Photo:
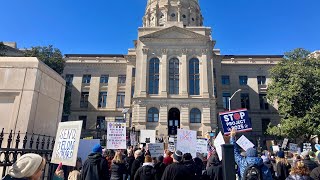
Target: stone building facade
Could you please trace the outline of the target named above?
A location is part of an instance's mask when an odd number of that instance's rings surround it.
[[[215,41],[211,33],[211,27],[203,27],[203,19],[199,5],[198,0],[148,0],[145,14],[143,18],[143,27],[138,28],[138,37],[134,44],[134,48],[129,49],[127,55],[97,54],[67,54],[64,76],[72,92],[72,99],[71,114],[64,120],[76,120],[81,119],[86,121],[85,125],[88,132],[103,129],[104,121],[122,121],[124,116],[129,127],[134,126],[136,130],[145,129],[156,129],[158,136],[175,135],[178,128],[196,130],[199,137],[210,131],[215,131],[219,130],[218,112],[228,109],[228,99],[237,89],[243,89],[232,100],[232,109],[247,107],[253,123],[254,131],[249,136],[260,136],[265,139],[263,132],[269,122],[275,123],[279,120],[276,109],[273,105],[267,103],[264,97],[269,79],[268,70],[282,59],[282,55],[265,55],[243,56],[221,55],[219,49],[215,49]]]

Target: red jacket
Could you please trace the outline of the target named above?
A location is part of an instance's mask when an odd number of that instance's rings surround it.
[[[173,158],[169,157],[171,156],[166,156],[168,157],[164,158],[163,163],[168,166],[169,165],[173,163]]]

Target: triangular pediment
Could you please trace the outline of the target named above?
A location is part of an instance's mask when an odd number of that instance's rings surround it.
[[[193,32],[184,28],[181,28],[176,26],[172,26],[172,27],[167,28],[156,32],[145,35],[141,37],[140,38],[141,41],[145,40],[156,39],[183,39],[188,40],[192,39],[205,40],[209,40],[210,38],[206,36]]]

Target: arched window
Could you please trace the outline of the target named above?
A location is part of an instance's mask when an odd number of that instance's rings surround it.
[[[154,58],[150,60],[149,67],[149,88],[148,90],[149,94],[158,94],[159,88],[159,60],[158,58]]]
[[[179,60],[176,58],[172,58],[174,59],[170,59],[169,64],[169,94],[179,94]]]
[[[201,123],[201,111],[199,109],[195,108],[193,108],[190,112],[190,123]]]
[[[158,122],[159,120],[159,112],[157,108],[153,107],[149,109],[148,112],[148,120],[146,121],[151,122]]]
[[[200,82],[199,65],[199,60],[195,58],[194,58],[189,61],[189,91],[190,95],[200,95]]]

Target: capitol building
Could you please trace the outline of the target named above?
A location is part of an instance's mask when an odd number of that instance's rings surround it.
[[[237,91],[231,101],[231,109],[247,108],[252,122],[253,130],[245,135],[257,144],[257,139],[262,141],[270,138],[265,133],[269,123],[277,124],[280,119],[275,105],[268,103],[265,97],[270,79],[268,71],[282,59],[283,55],[221,55],[219,49],[215,49],[215,37],[210,27],[203,26],[203,18],[198,0],[148,0],[144,16],[142,20],[142,27],[138,28],[137,38],[127,54],[65,54],[66,65],[63,75],[71,92],[72,103],[70,116],[63,116],[63,121],[83,120],[83,136],[102,136],[107,122],[126,122],[129,130],[134,127],[137,132],[142,129],[155,130],[158,137],[167,137],[171,135],[176,135],[178,128],[188,129],[197,131],[197,136],[202,137],[208,132],[217,132],[221,130],[218,113],[229,109],[229,98]]]

